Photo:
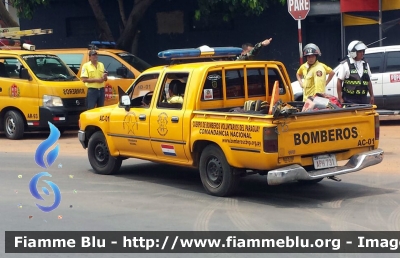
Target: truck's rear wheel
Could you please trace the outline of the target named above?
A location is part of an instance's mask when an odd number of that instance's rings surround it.
[[[19,112],[12,110],[10,110],[5,114],[4,119],[4,130],[6,137],[10,139],[17,140],[23,138],[24,131],[25,129],[24,120],[22,116]]]
[[[109,152],[108,146],[105,138],[102,132],[98,131],[93,134],[90,138],[88,144],[88,155],[89,161],[92,167],[96,173],[105,175],[109,174],[113,174],[117,172],[121,167],[122,159],[118,157],[116,158],[111,156]]]
[[[239,175],[236,175],[234,168],[231,167],[227,161],[223,152],[220,148],[214,145],[208,145],[203,151],[200,158],[199,165],[200,176],[204,187],[209,194],[222,197],[231,195],[235,191],[239,181]]]

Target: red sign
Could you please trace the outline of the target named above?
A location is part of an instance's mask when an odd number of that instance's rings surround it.
[[[390,74],[390,82],[392,83],[396,82],[400,82],[400,74]]]
[[[287,0],[288,7],[288,11],[295,20],[301,20],[305,19],[310,10],[310,0]]]

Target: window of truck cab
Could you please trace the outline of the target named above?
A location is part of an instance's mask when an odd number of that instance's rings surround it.
[[[187,87],[186,87],[189,75],[189,72],[170,72],[165,74],[160,89],[158,93],[157,108],[168,109],[182,109],[184,100],[185,94]]]
[[[248,98],[266,97],[266,84],[265,67],[252,67],[248,68],[230,69],[208,71],[201,94],[201,101],[223,100],[223,89],[226,88],[226,100],[245,97],[245,83],[247,80],[247,92]],[[281,74],[277,68],[272,67],[268,67],[268,74],[267,78],[268,82],[268,95],[271,96],[275,81],[278,81],[279,85],[279,94],[282,95],[286,94],[286,90],[283,83]]]
[[[76,76],[72,71],[68,69],[64,62],[56,55],[44,54],[30,54],[28,55],[22,55],[22,57],[27,64],[35,75],[41,80],[48,81],[73,81],[80,80]]]
[[[102,63],[103,63],[105,70],[109,71],[108,72],[108,77],[112,76],[116,78],[134,79],[135,77],[132,71],[123,65],[120,61],[115,58],[111,56],[106,55],[98,54],[98,61]],[[120,68],[125,68],[127,69],[127,73],[126,77],[122,77],[122,76],[117,74],[117,69]]]
[[[83,57],[83,54],[77,54],[69,53],[67,54],[57,54],[63,61],[66,65],[68,65],[71,70],[76,74],[78,74],[78,72],[80,69]]]
[[[151,68],[151,65],[146,62],[145,61],[130,53],[126,52],[121,52],[123,53],[118,53],[117,55],[122,58],[122,59],[133,67],[140,72],[143,72],[149,68]]]
[[[126,92],[130,97],[131,101],[131,107],[139,107],[144,106],[143,101],[147,103],[147,101],[149,106],[153,100],[152,99],[152,93],[154,93],[148,89],[153,88],[154,88],[157,83],[159,77],[159,73],[152,73],[150,74],[143,74],[136,79],[135,81],[129,88]]]
[[[21,65],[20,61],[17,58],[13,57],[4,57],[0,56],[0,77],[5,78],[7,78],[20,79],[19,74],[21,73],[19,73]]]

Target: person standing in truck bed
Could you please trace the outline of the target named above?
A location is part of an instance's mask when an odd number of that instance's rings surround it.
[[[254,46],[250,43],[244,43],[242,46],[242,51],[241,55],[238,56],[236,60],[253,60],[258,54],[262,48],[270,44],[272,40],[272,38],[268,38],[270,39],[266,39],[263,41],[258,43]]]

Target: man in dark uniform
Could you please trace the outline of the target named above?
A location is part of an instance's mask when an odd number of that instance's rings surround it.
[[[258,43],[254,46],[250,43],[244,43],[242,46],[242,53],[237,58],[237,60],[252,60],[256,57],[254,56],[258,55],[258,54],[262,47],[269,45],[272,40],[272,38],[270,38]]]

